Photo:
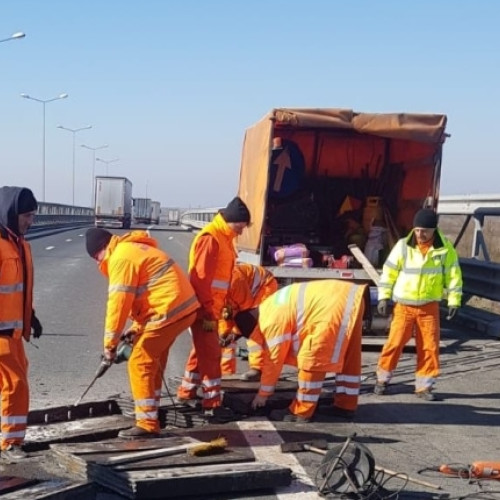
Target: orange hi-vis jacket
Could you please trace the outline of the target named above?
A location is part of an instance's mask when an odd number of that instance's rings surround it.
[[[3,226],[0,231],[0,330],[13,330],[13,338],[24,337],[26,341],[30,341],[31,330],[33,279],[33,266],[30,246],[23,237],[17,236]]]
[[[234,268],[229,293],[227,297],[227,304],[231,306],[234,314],[239,311],[249,309],[260,304],[264,295],[268,296],[278,289],[278,284],[272,273],[263,267],[244,263],[237,263]]]
[[[216,320],[221,320],[222,316],[222,309],[225,304],[234,265],[237,255],[234,245],[234,239],[236,234],[227,224],[224,220],[221,214],[217,214],[212,221],[199,232],[194,239],[190,249],[188,269],[189,274],[196,272],[197,276],[195,291],[201,304],[203,313]],[[218,255],[216,265],[214,269],[200,269],[196,266],[197,258],[196,252],[198,240],[208,234],[210,235],[218,242]],[[206,286],[206,289],[199,290],[200,286]],[[211,279],[203,280],[210,277]]]
[[[129,316],[133,321],[132,328],[140,334],[146,331],[157,330],[175,322],[195,311],[199,308],[199,303],[187,277],[179,266],[163,251],[157,247],[157,242],[144,231],[134,231],[121,237],[113,236],[108,245],[105,256],[100,266],[101,272],[109,278],[108,299],[105,325],[104,348],[109,349],[115,348]]]
[[[284,287],[268,298],[259,307],[259,323],[250,338],[264,346],[264,361],[259,391],[260,396],[268,397],[273,394],[284,364],[296,366],[301,370],[316,372],[342,372],[345,357],[351,334],[355,325],[358,315],[362,309],[366,285],[358,285],[338,280],[318,280],[309,282],[297,283]]]

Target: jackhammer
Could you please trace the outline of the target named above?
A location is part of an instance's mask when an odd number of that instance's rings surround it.
[[[118,345],[116,351],[116,355],[112,362],[103,356],[93,379],[89,385],[82,394],[77,400],[74,404],[74,406],[77,406],[92,387],[98,378],[102,377],[113,364],[119,364],[127,361],[130,357],[133,348],[132,341],[127,335]]]

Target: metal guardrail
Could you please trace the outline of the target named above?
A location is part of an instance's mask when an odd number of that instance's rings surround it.
[[[33,226],[34,229],[41,226],[70,224],[81,223],[93,223],[94,219],[94,209],[87,207],[80,207],[54,203],[40,202],[37,214],[36,214]]]

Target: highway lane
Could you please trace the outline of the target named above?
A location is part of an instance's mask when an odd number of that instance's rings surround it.
[[[85,248],[85,229],[77,229],[31,240],[35,270],[35,302],[36,312],[44,327],[44,333],[41,338],[25,346],[30,362],[31,408],[38,409],[54,406],[72,404],[80,395],[93,378],[102,350],[107,281],[98,270],[95,262],[88,255]],[[125,364],[113,366],[94,386],[88,394],[86,400],[98,400],[118,394],[130,394]],[[180,230],[154,231],[151,233],[157,238],[162,248],[166,251],[185,269],[192,233]],[[167,369],[166,378],[178,377],[182,374],[190,343],[190,338],[187,332],[181,335],[173,347]]]

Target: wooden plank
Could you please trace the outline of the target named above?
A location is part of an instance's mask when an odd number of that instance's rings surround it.
[[[42,443],[52,443],[68,441],[76,438],[87,437],[92,437],[95,439],[102,439],[116,437],[119,430],[129,428],[134,424],[134,420],[121,415],[108,416],[43,425],[36,425],[27,428],[26,435],[26,441],[35,442],[39,445]]]
[[[103,486],[107,487],[129,498],[140,499],[180,498],[201,493],[205,495],[266,489],[287,486],[292,482],[291,470],[268,463],[254,463],[216,464],[199,467],[181,467],[170,469],[163,469],[152,471],[141,471],[119,472],[112,469],[97,465],[94,480]],[[103,469],[108,469],[103,476],[99,472]]]
[[[40,482],[36,479],[30,479],[22,477],[12,476],[0,476],[0,496],[26,487]]]
[[[57,479],[48,481],[40,481],[36,484],[10,493],[2,494],[2,500],[25,500],[29,499],[46,500],[86,500],[96,498],[96,486],[87,482],[75,482],[64,479]]]
[[[368,275],[372,280],[376,286],[379,286],[380,276],[376,269],[374,267],[365,255],[361,250],[356,244],[351,244],[347,246],[351,252],[356,259],[361,265]]]

